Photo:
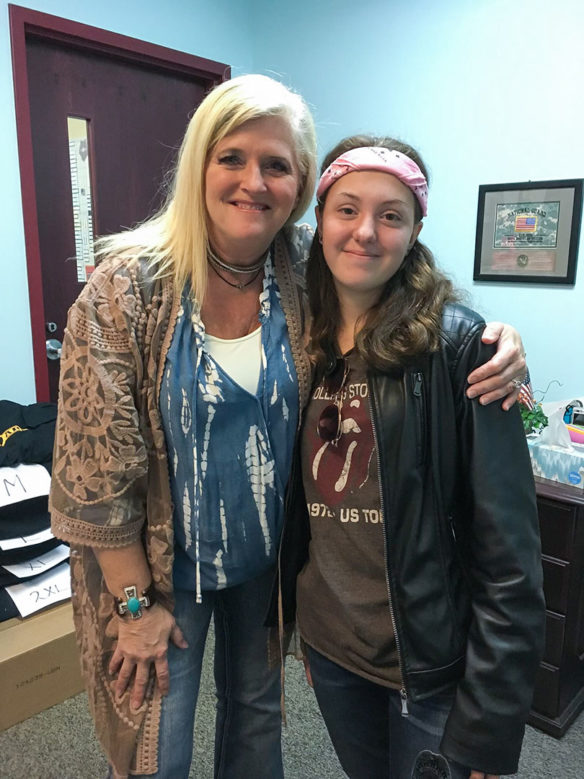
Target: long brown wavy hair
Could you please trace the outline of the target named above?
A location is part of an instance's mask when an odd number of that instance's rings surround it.
[[[450,280],[437,268],[431,251],[417,239],[399,269],[387,282],[378,302],[368,311],[355,339],[355,347],[368,366],[388,370],[410,363],[416,356],[439,349],[442,311],[445,303],[460,298]],[[338,298],[332,275],[325,260],[317,232],[312,243],[307,266],[307,284],[312,320],[310,353],[319,371],[325,370],[337,352],[337,335],[341,318]],[[419,154],[409,145],[392,138],[366,135],[356,135],[344,139],[324,158],[321,173],[340,155],[354,148],[373,146],[382,146],[405,154],[415,161],[428,180],[427,169]],[[415,222],[419,222],[422,217],[420,206],[415,199]],[[328,190],[318,204],[322,214]]]

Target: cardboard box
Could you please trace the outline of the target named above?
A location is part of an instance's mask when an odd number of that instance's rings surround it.
[[[584,490],[584,445],[572,444],[572,451],[559,446],[539,443],[538,437],[533,438],[528,435],[527,440],[530,453],[533,471],[535,475],[551,480],[571,485]]]
[[[67,601],[48,610],[23,619],[12,619],[0,624],[0,689],[2,693],[2,704],[0,708],[0,731],[5,729],[31,716],[80,692],[83,688],[77,647],[74,632],[71,602]]]

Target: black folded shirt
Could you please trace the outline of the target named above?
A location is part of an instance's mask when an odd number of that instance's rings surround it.
[[[0,623],[11,618],[19,616],[19,612],[14,602],[4,588],[0,588]]]
[[[54,537],[42,543],[8,550],[0,550],[0,566],[14,564],[28,561],[37,557],[53,549],[63,542]]]
[[[44,495],[20,501],[0,507],[0,541],[35,534],[50,527],[50,515],[48,511],[48,496]]]
[[[51,466],[57,411],[57,405],[53,403],[38,403],[27,405],[23,405],[7,400],[0,400],[0,467],[17,465],[21,463],[32,464],[36,463]]]

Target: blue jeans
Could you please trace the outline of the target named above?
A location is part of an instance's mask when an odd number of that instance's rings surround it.
[[[170,693],[163,699],[159,743],[159,771],[147,779],[187,779],[192,761],[194,720],[205,642],[211,617],[214,616],[215,632],[214,670],[217,698],[214,776],[218,779],[239,779],[244,777],[279,779],[283,777],[281,746],[280,668],[269,669],[267,647],[268,631],[263,625],[274,576],[272,569],[256,579],[224,590],[203,592],[203,603],[197,605],[194,592],[175,591],[175,617],[190,647],[182,651],[171,643],[168,652],[170,675]]]
[[[350,779],[468,779],[470,770],[445,758],[440,752],[440,741],[454,697],[453,693],[439,695],[417,703],[408,701],[409,716],[402,716],[400,695],[396,691],[374,683],[348,671],[310,647],[306,647],[317,701],[340,763]]]

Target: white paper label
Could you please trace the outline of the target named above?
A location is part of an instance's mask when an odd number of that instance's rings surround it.
[[[4,551],[23,548],[29,546],[33,546],[54,538],[50,528],[31,535],[16,538],[0,540],[0,549]]]
[[[50,551],[34,559],[19,563],[2,566],[5,570],[20,578],[34,576],[48,571],[68,558],[70,553],[69,547],[62,543],[61,545]]]
[[[66,562],[53,570],[34,578],[29,581],[6,587],[6,591],[14,602],[20,613],[24,617],[71,597],[70,575],[69,566]]]
[[[69,152],[73,210],[73,218],[77,268],[77,281],[84,284],[94,269],[95,263],[95,258],[93,246],[94,236],[92,213],[93,209],[92,195],[91,167],[89,158],[91,149],[88,136],[88,120],[68,115],[67,119],[69,142]]]
[[[50,487],[51,478],[49,473],[45,467],[39,464],[21,464],[15,467],[0,467],[0,507],[36,497],[48,495]]]

